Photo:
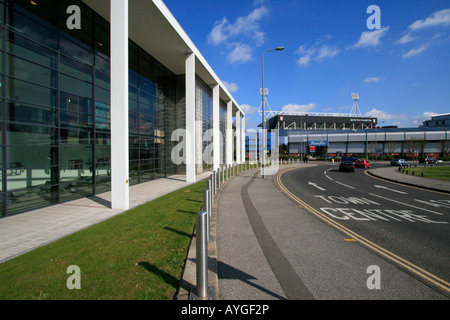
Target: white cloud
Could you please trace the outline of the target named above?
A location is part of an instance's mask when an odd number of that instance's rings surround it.
[[[252,59],[253,58],[252,54],[252,50],[251,48],[248,44],[238,43],[234,45],[234,49],[229,53],[228,58],[229,62],[234,63],[244,63]]]
[[[301,105],[297,104],[289,104],[282,107],[282,111],[291,112],[305,112],[312,111],[317,105],[318,104],[311,103],[306,105],[304,104]]]
[[[415,38],[409,33],[406,34],[400,39],[395,42],[398,44],[404,44],[409,43],[415,40]]]
[[[443,26],[450,25],[450,7],[449,9],[445,9],[440,11],[435,12],[429,16],[425,19],[418,20],[411,24],[408,28],[411,30],[415,31],[423,29],[428,27],[439,26]]]
[[[341,51],[335,47],[329,46],[320,43],[323,41],[316,41],[316,43],[311,47],[307,49],[305,45],[300,46],[295,53],[300,55],[300,58],[298,58],[297,63],[302,66],[307,66],[311,61],[315,61],[320,62],[327,58],[331,58],[337,55]]]
[[[380,76],[376,77],[369,77],[365,78],[363,82],[366,83],[374,83],[384,80],[384,78]]]
[[[351,48],[370,47],[374,47],[379,45],[380,43],[380,39],[386,34],[390,27],[388,26],[389,27],[385,27],[378,30],[370,31],[363,31],[358,42],[354,44]]]
[[[373,109],[369,111],[364,114],[365,117],[375,117],[379,120],[405,120],[407,119],[406,115],[402,114],[390,114],[378,109],[374,108]]]
[[[229,92],[232,93],[236,92],[239,88],[237,84],[235,83],[231,83],[226,81],[222,81],[222,82]]]
[[[427,112],[423,112],[421,115],[415,116],[413,121],[412,122],[413,125],[417,126],[422,125],[423,121],[428,120],[433,116],[437,115],[437,113],[429,111],[425,111]]]
[[[240,107],[245,114],[248,115],[254,114],[257,110],[258,109],[257,107],[253,107],[247,104],[243,104],[241,105],[240,106]]]
[[[426,50],[428,48],[429,44],[428,43],[416,48],[410,50],[406,53],[402,55],[402,58],[408,58],[419,55],[420,54]]]
[[[208,42],[214,45],[220,45],[224,44],[232,50],[228,57],[229,61],[232,62],[242,63],[252,59],[252,52],[251,48],[255,46],[261,46],[266,41],[266,35],[260,28],[260,21],[267,15],[269,11],[265,6],[261,5],[261,6],[253,10],[246,16],[242,17],[238,17],[234,23],[232,23],[225,17],[215,22],[213,28],[208,36]]]

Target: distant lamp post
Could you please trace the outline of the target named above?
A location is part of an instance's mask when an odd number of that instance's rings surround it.
[[[262,163],[262,178],[265,178],[265,167],[266,147],[267,149],[266,142],[266,118],[265,103],[265,99],[266,93],[265,95],[264,80],[264,55],[266,52],[273,51],[283,51],[285,46],[281,46],[276,48],[267,50],[263,52],[262,57],[262,126],[263,142]]]

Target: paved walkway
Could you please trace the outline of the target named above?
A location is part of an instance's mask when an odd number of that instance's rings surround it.
[[[111,210],[111,191],[94,196],[80,199],[31,211],[0,219],[0,263],[58,239],[124,212],[124,210]],[[160,197],[171,192],[189,185],[185,180],[185,175],[176,175],[155,180],[130,187],[130,209]],[[206,172],[196,177],[198,181],[210,176],[211,172]]]
[[[250,170],[233,177],[219,190],[211,219],[211,234],[214,240],[208,244],[209,268],[209,286],[214,288],[214,299],[227,300],[251,300],[356,299],[360,300],[379,299],[443,299],[444,297],[409,275],[395,267],[384,259],[354,242],[346,241],[340,232],[321,222],[281,193],[272,177],[261,178],[258,170]],[[404,183],[449,190],[450,183],[433,182],[430,186],[428,179],[401,174],[395,166],[369,170],[372,175]],[[195,235],[190,250],[178,299],[189,299],[189,291],[195,292],[196,277],[195,270]],[[389,280],[383,282],[383,290],[368,290],[367,285],[367,267],[377,264]],[[298,167],[308,167],[315,163],[293,165]],[[293,164],[280,167],[281,170],[292,168]]]

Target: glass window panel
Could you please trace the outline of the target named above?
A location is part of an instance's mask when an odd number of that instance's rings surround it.
[[[95,68],[100,71],[106,74],[106,75],[110,75],[110,62],[107,58],[102,56],[98,54],[96,54],[95,57]]]
[[[72,94],[61,92],[60,95],[60,109],[63,110],[67,110],[67,111],[80,113],[87,114],[93,114],[93,105],[92,100]]]
[[[102,105],[110,105],[110,91],[99,87],[95,86],[94,91],[96,103],[97,106],[97,102],[102,103],[104,104]]]
[[[8,55],[7,58],[7,74],[13,77],[32,82],[42,85],[50,87],[56,87],[57,81],[57,75],[56,71],[28,61],[14,56]]]
[[[63,53],[85,64],[92,66],[94,61],[94,56],[93,51],[88,49],[80,43],[71,41],[64,37],[60,37],[60,48]]]
[[[8,167],[11,168],[34,167],[50,167],[53,157],[53,162],[57,164],[57,148],[53,148],[49,146],[42,146],[38,147],[32,146],[28,146],[24,147],[5,147],[8,155]]]
[[[7,78],[7,98],[8,98],[22,102],[27,103],[37,104],[45,106],[55,106],[56,97],[56,93],[54,90],[44,87],[32,84],[19,80]]]
[[[76,128],[61,128],[60,132],[61,140],[61,144],[66,145],[88,145],[92,144],[92,142],[93,132],[89,131],[86,131],[86,129]]]
[[[74,94],[79,96],[88,98],[92,99],[92,86],[91,84],[66,75],[64,74],[60,74],[60,89],[63,91]]]
[[[110,90],[110,77],[102,72],[96,71],[95,74],[95,84],[104,88],[108,90]]]
[[[20,33],[31,39],[35,40],[35,41],[53,49],[58,49],[58,35],[55,31],[40,23],[21,13],[17,10],[9,10],[9,15],[8,26],[15,31]]]
[[[53,50],[47,48],[35,42],[29,40],[19,35],[12,32],[8,32],[7,47],[8,52],[40,64],[47,67],[52,68],[57,68],[57,52]]]
[[[138,89],[130,85],[129,88],[129,98],[131,99],[138,100],[139,98],[139,96]]]
[[[57,145],[58,141],[58,132],[56,128],[52,127],[48,127],[36,126],[24,124],[8,124],[7,127],[8,128],[7,141],[6,140],[7,145],[11,145],[24,146],[28,145],[35,146],[51,146]]]
[[[67,57],[63,55],[61,55],[60,60],[60,71],[68,74],[84,81],[86,81],[92,83],[92,68],[89,67],[84,64]]]
[[[41,107],[29,104],[18,102],[8,101],[6,111],[6,119],[12,122],[21,121],[23,122],[44,124],[54,126],[56,125],[57,115],[57,111],[55,108]]]

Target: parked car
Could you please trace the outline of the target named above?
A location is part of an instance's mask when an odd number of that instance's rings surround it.
[[[370,165],[369,161],[368,161],[364,159],[360,159],[355,162],[355,167],[358,168],[370,168]]]
[[[437,162],[437,161],[434,157],[430,156],[426,156],[428,157],[422,158],[419,159],[419,163],[432,164],[436,164]]]
[[[409,162],[404,159],[394,159],[392,160],[391,161],[391,166],[408,166],[409,164]]]
[[[342,160],[343,161],[350,161],[355,162],[360,159],[357,158],[352,156],[349,156],[351,157],[346,156],[347,157],[343,157]]]
[[[343,161],[340,163],[339,170],[341,172],[354,172],[355,170],[355,163],[352,161]]]

